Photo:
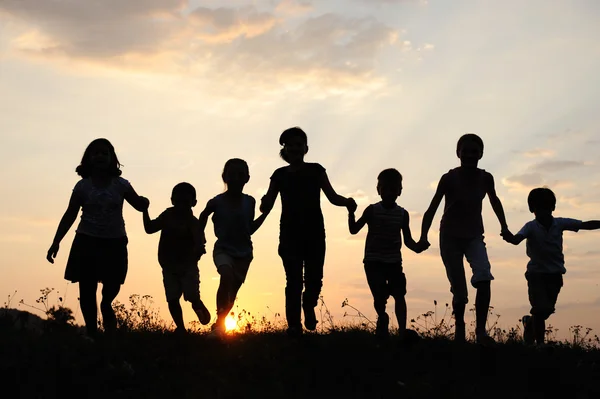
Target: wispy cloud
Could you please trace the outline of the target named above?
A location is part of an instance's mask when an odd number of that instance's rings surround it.
[[[209,75],[223,86],[247,83],[247,86],[289,84],[298,87],[308,84],[326,87],[342,87],[359,86],[364,89],[374,84],[381,88],[385,79],[376,73],[377,58],[385,47],[412,48],[409,40],[398,40],[402,32],[372,17],[348,17],[333,13],[305,16],[293,24],[287,24],[286,15],[309,11],[312,5],[305,1],[283,1],[264,11],[254,6],[209,8],[201,7],[189,10],[189,2],[180,0],[143,0],[88,2],[69,0],[50,2],[43,0],[8,0],[0,3],[0,20],[10,21],[17,29],[17,37],[12,41],[13,47],[22,54],[44,58],[81,61],[119,68],[134,68],[146,71],[173,72],[201,77]]]

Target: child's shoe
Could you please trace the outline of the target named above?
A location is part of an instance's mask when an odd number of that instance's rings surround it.
[[[496,343],[494,339],[488,335],[486,331],[484,330],[476,330],[476,342],[481,345],[487,347],[492,346]]]
[[[221,339],[225,334],[225,326],[221,323],[214,323],[211,327],[211,331],[208,335],[208,338],[213,339]]]
[[[211,318],[210,312],[209,311],[203,303],[204,302],[200,301],[197,306],[193,309],[202,325],[206,325],[210,322]]]
[[[464,322],[461,323],[457,322],[455,324],[455,328],[454,341],[458,343],[464,343],[466,340],[465,335],[466,337],[466,326]]]
[[[532,319],[530,315],[525,315],[522,317],[522,321],[524,328],[523,339],[525,344],[528,345],[534,345],[535,341],[534,334]]]
[[[389,317],[387,313],[382,313],[384,314],[378,315],[378,317],[376,327],[376,336],[380,338],[387,338],[389,335]]]
[[[304,325],[308,331],[315,331],[318,322],[316,316],[314,307],[309,306],[305,306],[303,303],[304,317]]]

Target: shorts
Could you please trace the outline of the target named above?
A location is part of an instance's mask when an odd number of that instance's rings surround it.
[[[533,315],[539,315],[545,319],[555,312],[555,307],[557,299],[563,285],[563,278],[562,274],[554,273],[533,273],[527,272],[525,276],[527,280],[528,288],[528,294],[531,307],[530,313]]]
[[[253,259],[252,255],[244,257],[234,257],[222,250],[217,248],[213,252],[213,259],[219,274],[223,274],[226,270],[232,270],[234,275],[240,284],[244,283],[249,269],[250,264]]]
[[[198,266],[194,267],[190,267],[181,271],[177,271],[169,270],[169,268],[163,268],[162,272],[163,276],[163,281],[167,302],[175,302],[179,301],[182,295],[186,301],[193,303],[198,302],[200,299],[199,285],[200,283]]]
[[[77,233],[72,244],[67,263],[64,278],[72,282],[91,281],[112,284],[123,284],[127,275],[128,265],[128,253],[127,248],[128,240],[126,236],[115,238],[101,238]]]
[[[389,263],[365,261],[364,267],[367,280],[375,302],[382,300],[386,302],[390,295],[396,299],[406,296],[406,279],[401,262],[393,263]]]
[[[463,258],[466,258],[472,270],[471,284],[476,287],[478,282],[487,282],[495,279],[491,273],[491,266],[488,257],[483,235],[473,238],[467,238],[455,237],[448,235],[440,234],[440,252],[446,271],[453,295],[453,303],[468,303],[468,291],[466,281],[464,263]]]

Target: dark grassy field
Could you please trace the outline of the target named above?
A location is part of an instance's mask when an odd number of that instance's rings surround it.
[[[387,345],[378,347],[371,333],[364,330],[350,330],[317,335],[307,335],[295,343],[279,332],[235,335],[222,342],[209,339],[206,335],[194,334],[184,337],[162,332],[127,332],[111,340],[88,341],[73,330],[36,334],[4,328],[0,333],[0,374],[2,381],[2,398],[46,398],[79,396],[85,398],[327,398],[361,397],[367,398],[600,398],[600,351],[579,349],[562,345],[551,346],[543,349],[527,348],[518,343],[500,344],[493,348],[484,348],[474,344],[456,345],[447,339],[424,339],[409,347],[402,347],[393,340]]]

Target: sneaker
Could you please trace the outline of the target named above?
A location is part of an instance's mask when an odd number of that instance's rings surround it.
[[[494,345],[496,343],[494,339],[487,334],[487,332],[483,331],[485,332],[476,332],[476,342],[481,345],[485,347],[489,347]]]
[[[193,309],[202,325],[206,325],[210,322],[211,318],[210,312],[209,311],[203,303],[201,300],[198,306],[198,307]]]
[[[300,338],[302,335],[302,328],[300,327],[288,327],[287,331],[287,335],[291,338],[296,339]]]
[[[454,341],[458,343],[463,343],[467,340],[465,339],[466,333],[466,327],[465,323],[457,323],[456,322],[455,327]]]
[[[385,337],[389,336],[389,316],[385,313],[379,316],[378,317],[376,327],[376,335],[380,337]]]
[[[530,315],[524,315],[522,318],[522,322],[524,327],[523,338],[525,344],[528,345],[533,345],[535,342],[533,326],[532,319]]]
[[[314,307],[306,306],[303,305],[304,315],[304,325],[306,329],[310,331],[314,331],[316,328],[318,322],[316,316],[315,312]]]
[[[187,335],[188,331],[184,328],[182,327],[178,327],[174,330],[174,334],[177,336],[183,336]]]
[[[211,327],[211,331],[208,335],[208,338],[213,339],[218,339],[222,338],[225,334],[225,328],[224,326],[220,324],[214,323]]]

